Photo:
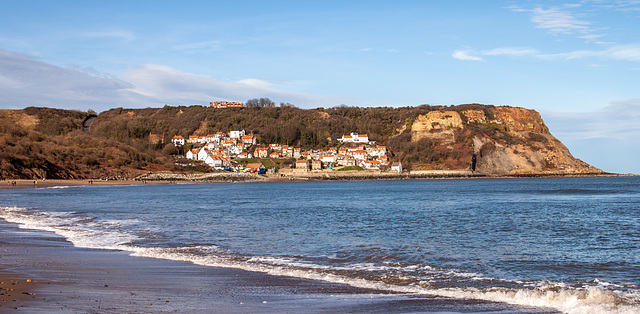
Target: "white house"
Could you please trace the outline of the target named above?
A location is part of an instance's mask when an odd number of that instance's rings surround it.
[[[336,161],[336,155],[332,154],[326,154],[328,155],[323,155],[322,160],[323,163],[335,163]]]
[[[373,170],[381,168],[380,167],[380,162],[375,160],[371,160],[373,161],[365,161],[363,162],[363,166],[367,169]]]
[[[246,135],[245,132],[245,130],[232,130],[229,135],[231,139],[232,138],[237,139],[242,137]]]
[[[185,154],[185,158],[192,160],[197,160],[198,158],[198,149],[192,149]]]
[[[242,153],[243,149],[243,145],[241,144],[237,145],[233,145],[227,148],[227,151],[232,155],[237,155],[241,153]]]
[[[205,147],[206,147],[210,150],[212,150],[218,147],[219,145],[219,140],[220,139],[216,138],[214,140],[208,143]]]
[[[206,147],[202,147],[199,151],[197,155],[198,160],[204,161],[209,155],[209,151]]]
[[[176,146],[182,145],[182,147],[185,143],[185,139],[181,136],[174,136],[172,139],[173,144]]]
[[[349,135],[343,135],[342,138],[336,139],[341,142],[362,143],[369,143],[369,139],[367,134],[363,134],[353,133],[353,132]]]
[[[223,164],[223,163],[222,159],[218,156],[209,155],[204,161],[205,163],[211,167],[222,168]]]
[[[403,170],[401,162],[393,162],[391,165],[391,171],[397,171],[399,173],[403,172]]]

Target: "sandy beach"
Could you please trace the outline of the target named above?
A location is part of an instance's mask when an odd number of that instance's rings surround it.
[[[487,311],[533,313],[547,313],[540,309],[516,307],[505,304],[474,300],[452,299],[422,295],[393,294],[388,292],[356,288],[347,285],[251,272],[236,269],[198,266],[191,263],[129,256],[126,252],[75,248],[64,239],[50,232],[20,229],[17,225],[1,220],[0,228],[0,312],[31,313],[35,312],[84,313],[179,312],[202,313],[243,313],[386,312],[446,312],[463,313],[482,309]]]
[[[131,185],[154,184],[168,184],[174,181],[156,180],[152,181],[124,180],[101,180],[97,179],[75,180],[51,179],[44,180],[31,180],[17,179],[18,180],[8,179],[0,182],[0,189],[15,188],[48,188],[58,186],[67,186],[90,185]],[[14,185],[11,183],[13,182],[17,183]]]

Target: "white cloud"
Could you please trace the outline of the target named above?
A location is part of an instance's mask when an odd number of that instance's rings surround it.
[[[129,69],[123,72],[120,78],[92,70],[77,68],[66,68],[52,65],[31,57],[0,50],[0,108],[23,108],[29,106],[44,106],[68,109],[94,110],[100,111],[116,107],[146,107],[150,106],[200,104],[215,100],[232,100],[245,101],[252,98],[268,97],[277,102],[288,102],[302,107],[321,106],[334,106],[343,103],[353,103],[356,99],[325,96],[317,96],[291,92],[274,88],[272,84],[266,81],[257,79],[245,79],[237,81],[226,81],[207,76],[187,73],[162,65],[145,65]]]
[[[0,107],[7,108],[17,108],[29,106],[45,106],[75,109],[84,108],[97,110],[107,104],[120,104],[128,102],[142,102],[146,100],[143,96],[132,92],[132,85],[122,80],[93,76],[81,71],[51,65],[27,56],[0,50],[0,72],[2,76],[0,83]]]
[[[452,57],[459,60],[472,61],[480,61],[484,60],[482,58],[477,56],[471,55],[472,52],[468,50],[457,50],[459,51],[455,51],[452,55]]]

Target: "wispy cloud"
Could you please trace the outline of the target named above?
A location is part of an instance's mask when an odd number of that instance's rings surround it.
[[[504,47],[502,48],[497,48],[489,50],[486,50],[482,52],[483,55],[492,56],[511,56],[516,57],[520,56],[535,55],[539,54],[539,51],[530,48],[508,47]]]
[[[454,59],[465,60],[480,61],[485,60],[485,57],[498,57],[502,56],[513,57],[531,57],[548,60],[572,60],[592,58],[629,61],[635,62],[640,61],[640,44],[633,44],[631,45],[618,45],[612,46],[606,49],[596,50],[580,50],[558,53],[543,53],[535,49],[530,48],[510,47],[503,47],[487,50],[462,50],[456,51],[451,55]]]
[[[640,61],[640,45],[635,44],[633,45],[618,45],[602,50],[581,50],[563,53],[549,54],[539,54],[538,57],[546,59],[563,59],[565,60],[591,58],[600,58],[621,60],[628,61]]]
[[[640,138],[640,99],[630,99],[613,102],[599,110],[588,112],[563,112],[541,111],[542,116],[553,134],[571,149],[572,153],[578,158],[583,158],[588,162],[607,171],[622,173],[640,173],[640,165],[637,161],[637,157],[640,152],[640,142],[636,139]]]
[[[531,20],[536,26],[538,28],[545,29],[555,34],[571,34],[578,33],[582,34],[589,31],[590,22],[578,19],[569,11],[558,8],[543,9],[541,8],[536,8],[530,11],[532,15]]]
[[[542,111],[546,122],[555,126],[553,132],[560,134],[565,138],[575,140],[580,140],[600,138],[623,139],[636,139],[640,137],[640,99],[631,99],[612,102],[603,108],[599,110],[591,112],[577,112],[567,113],[547,111]]]
[[[133,41],[137,38],[135,34],[131,32],[122,30],[110,30],[108,31],[86,32],[80,33],[81,38],[82,37],[94,39],[103,39],[107,38],[120,40],[127,41]]]
[[[524,9],[518,6],[509,7],[509,9],[515,12],[525,12],[531,15],[530,21],[534,24],[536,28],[543,29],[556,36],[565,35],[572,35],[582,39],[589,43],[606,44],[606,42],[597,40],[605,36],[599,33],[599,29],[593,25],[591,21],[584,19],[588,15],[577,12],[583,8],[583,12],[588,11],[584,9],[582,4],[564,4],[564,5],[545,8],[539,6],[532,9]]]
[[[470,50],[457,50],[459,51],[455,51],[452,55],[452,57],[459,60],[470,61],[482,61],[484,60],[480,57],[471,54],[474,53]]]

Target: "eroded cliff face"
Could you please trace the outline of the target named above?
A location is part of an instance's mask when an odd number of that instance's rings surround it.
[[[428,140],[433,149],[457,151],[458,162],[450,161],[449,168],[467,168],[483,174],[510,174],[515,175],[538,174],[572,174],[603,173],[603,171],[573,157],[567,148],[551,134],[538,112],[522,108],[508,107],[476,106],[476,108],[433,111],[418,117],[413,123],[411,131],[411,142]]]

